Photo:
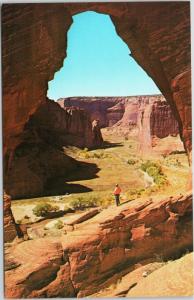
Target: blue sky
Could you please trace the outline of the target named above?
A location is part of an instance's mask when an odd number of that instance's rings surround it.
[[[80,96],[124,96],[148,94],[156,94],[160,93],[154,82],[134,60],[130,55],[130,51],[128,47],[116,33],[113,23],[108,15],[100,14],[93,12],[84,12],[73,17],[73,23],[68,33],[67,57],[65,58],[63,66],[55,75],[53,80],[49,82],[48,97],[51,99],[56,100],[61,97]]]

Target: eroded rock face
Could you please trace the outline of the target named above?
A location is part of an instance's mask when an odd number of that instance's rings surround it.
[[[13,240],[17,235],[17,233],[13,216],[11,210],[11,200],[10,196],[8,196],[5,192],[3,197],[3,201],[4,209],[3,207],[4,215],[4,240],[5,242],[9,242]]]
[[[31,141],[28,139],[16,147],[13,155],[13,159],[11,163],[8,171],[6,180],[4,183],[6,189],[10,194],[12,199],[18,199],[34,197],[41,196],[49,194],[48,183],[49,180],[56,180],[57,177],[64,176],[73,171],[78,165],[76,161],[63,153],[62,150],[50,145],[42,140],[38,140],[33,137]]]
[[[74,107],[66,108],[62,109],[58,104],[51,100],[47,100],[46,103],[40,106],[37,111],[31,118],[28,124],[28,128],[31,128],[31,130],[36,130],[37,134],[44,140],[51,144],[59,146],[65,146],[69,145],[76,146],[82,148],[86,147],[90,148],[94,147],[94,141],[94,137],[92,129],[92,124],[90,120],[90,117],[87,112],[81,109]],[[98,146],[97,140],[95,146]]]
[[[67,108],[73,106],[86,110],[90,115],[92,122],[96,116],[99,116],[99,124],[103,127],[111,127],[115,129],[126,136],[129,135],[133,135],[137,136],[139,144],[139,152],[143,155],[148,155],[152,152],[155,138],[164,138],[170,135],[176,137],[179,133],[178,123],[174,116],[171,108],[162,95],[146,95],[142,96],[120,97],[95,97],[97,98],[80,97],[66,98],[57,100],[61,107]]]
[[[20,143],[13,152],[13,156],[8,169],[5,183],[5,187],[12,199],[18,199],[44,195],[48,195],[47,187],[48,181],[53,180],[61,176],[65,176],[79,165],[76,161],[63,153],[63,146],[71,145],[83,148],[93,148],[101,146],[103,141],[100,129],[97,122],[94,124],[91,123],[88,113],[82,109],[74,108],[66,108],[62,109],[58,104],[50,100],[46,100],[30,118],[26,124],[22,135],[20,135]]]
[[[153,97],[148,97],[144,96],[139,103],[138,113],[137,118],[138,136],[139,146],[139,152],[143,155],[149,155],[153,150],[154,142],[155,138],[164,138],[168,136],[177,136],[179,132],[178,123],[174,117],[172,111],[170,107],[167,103],[163,96]],[[169,144],[170,148],[171,150],[171,146]]]
[[[68,98],[61,98],[56,102],[63,108],[68,107],[72,107],[72,106],[81,108],[88,112],[90,114],[91,120],[91,121],[98,120],[99,122],[100,127],[104,127],[111,126],[120,120],[124,112],[124,108],[121,103],[125,100],[121,97],[70,97]]]
[[[154,258],[156,254],[164,259],[179,255],[184,251],[192,248],[192,198],[190,193],[184,196],[171,197],[155,203],[151,201],[126,204],[117,208],[113,207],[103,211],[92,219],[76,226],[75,230],[66,234],[61,238],[44,238],[31,241],[27,241],[15,246],[11,250],[16,262],[19,266],[13,270],[7,271],[5,276],[6,292],[6,298],[21,297],[84,297],[95,293],[103,288],[113,280],[117,280],[121,274],[125,275],[133,265],[146,259]],[[188,273],[192,272],[192,265],[190,265]],[[144,296],[144,290],[140,296]],[[159,292],[158,296],[162,296]]]
[[[86,110],[90,115],[92,121],[98,118],[100,127],[106,127],[117,126],[125,128],[129,128],[129,132],[132,126],[137,126],[140,118],[142,119],[141,113],[145,110],[150,106],[151,113],[148,120],[146,121],[150,123],[150,135],[153,136],[154,135],[160,138],[165,137],[169,135],[177,135],[179,131],[178,123],[174,117],[172,110],[170,106],[162,95],[146,95],[142,96],[118,97],[97,97],[93,98],[87,97],[73,97],[60,99],[57,101],[60,106],[64,108],[72,107],[77,107]]]
[[[159,138],[163,138],[169,136],[169,135],[176,136],[179,134],[178,124],[173,115],[172,111],[166,101],[158,101],[153,103],[150,118],[150,120],[151,136],[155,136]]]
[[[92,125],[92,129],[93,137],[92,141],[93,147],[98,147],[103,146],[103,139],[101,131],[99,124],[99,121],[97,120],[93,120]]]

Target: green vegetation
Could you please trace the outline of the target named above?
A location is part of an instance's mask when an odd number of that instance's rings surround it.
[[[175,158],[171,157],[167,157],[164,162],[165,165],[171,167],[179,167],[183,166],[179,159],[174,157]]]
[[[59,220],[55,223],[54,227],[57,229],[62,229],[64,226],[62,221],[60,220]]]
[[[111,192],[92,192],[88,194],[84,194],[84,196],[72,197],[74,198],[70,201],[69,206],[73,208],[75,210],[83,210],[89,208],[101,206],[100,207],[106,208],[110,205],[114,203],[114,198]]]
[[[133,165],[137,163],[138,161],[134,159],[128,159],[127,163],[130,165]]]
[[[89,150],[86,148],[82,150],[75,147],[66,147],[64,150],[66,154],[78,160],[85,161],[88,166],[84,171],[89,175],[80,180],[81,176],[74,176],[73,175],[71,180],[66,183],[72,185],[72,189],[67,196],[64,189],[64,194],[60,196],[50,196],[28,199],[13,200],[11,205],[14,216],[18,223],[24,224],[25,223],[35,222],[38,220],[32,214],[32,210],[38,211],[38,215],[45,214],[45,204],[53,206],[57,204],[61,210],[69,212],[72,207],[74,210],[85,209],[98,206],[103,208],[107,208],[111,205],[115,206],[113,191],[116,183],[120,184],[122,190],[121,197],[121,203],[135,200],[142,201],[150,199],[154,201],[158,201],[166,196],[180,193],[184,193],[188,178],[187,180],[189,170],[188,159],[184,151],[175,150],[169,154],[169,147],[172,140],[172,146],[175,138],[168,137],[164,144],[164,138],[161,143],[162,147],[156,146],[153,154],[146,156],[148,161],[145,160],[139,155],[138,148],[137,138],[129,136],[128,140],[116,133],[105,130],[104,139],[108,141],[110,145],[103,149]],[[90,192],[81,193],[74,192],[73,184],[84,186],[89,188]],[[145,180],[150,176],[146,176],[139,170],[142,170],[151,176],[155,184],[149,186]],[[92,175],[89,163],[96,164],[98,171]],[[24,218],[25,215],[29,215],[30,219]],[[165,151],[166,144],[168,147],[168,151]],[[78,173],[80,172],[78,167]]]
[[[154,179],[154,181],[157,185],[161,186],[167,183],[167,179],[164,173],[163,173],[161,165],[160,165],[157,163],[149,160],[141,164],[140,168],[150,176]]]
[[[128,201],[134,200],[138,198],[139,198],[144,194],[145,190],[144,188],[140,188],[138,189],[130,189],[127,193],[127,197]]]
[[[38,217],[45,217],[48,213],[53,212],[55,212],[59,210],[59,207],[58,206],[54,206],[48,203],[39,203],[41,204],[37,204],[33,210],[34,215],[36,215]]]
[[[81,196],[76,199],[71,200],[70,205],[73,209],[78,210],[82,210],[87,208],[96,207],[97,205],[97,201],[96,197],[89,196],[91,197],[85,196],[81,197]]]
[[[110,157],[108,156],[110,155],[103,150],[89,151],[88,148],[84,148],[83,150],[79,151],[79,157],[86,159],[102,159]]]

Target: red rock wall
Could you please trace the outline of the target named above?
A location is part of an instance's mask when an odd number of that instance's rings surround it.
[[[114,125],[117,126],[126,127],[130,128],[130,125],[137,125],[139,116],[139,111],[146,105],[152,105],[152,112],[150,117],[151,135],[155,135],[160,138],[166,137],[170,134],[178,134],[178,124],[174,117],[173,113],[168,103],[167,103],[162,95],[146,95],[144,96],[118,97],[94,97],[96,98],[82,97],[62,98],[57,101],[61,107],[72,107],[72,106],[84,109],[90,114],[92,121],[99,118],[99,124],[103,127],[110,127]]]
[[[120,107],[122,104],[124,98],[122,97],[70,97],[68,98],[61,98],[56,102],[62,107],[70,107],[72,106],[81,108],[85,110],[89,113],[91,117],[91,121],[95,120],[99,120],[99,125],[102,127],[106,127],[112,125],[118,121],[122,116],[124,112],[124,107]],[[115,108],[113,107],[116,106]]]
[[[13,152],[13,157],[9,167],[4,185],[6,190],[13,199],[17,199],[33,197],[43,195],[48,195],[49,191],[47,182],[61,176],[66,176],[75,169],[78,164],[72,159],[63,153],[62,147],[70,145],[83,148],[85,147],[92,148],[101,146],[103,142],[100,129],[97,124],[92,124],[89,115],[83,110],[76,108],[69,108],[63,109],[56,103],[48,99],[45,103],[40,106],[25,125],[22,136],[20,136],[21,141]]]
[[[159,138],[163,138],[168,136],[170,135],[174,136],[178,135],[179,131],[178,124],[173,115],[172,111],[167,103],[163,101],[159,102],[157,102],[153,103],[150,118],[150,120],[151,136],[155,136]]]
[[[4,208],[3,206],[4,216],[4,242],[9,242],[13,240],[17,235],[17,233],[15,225],[11,211],[11,200],[9,196],[8,196],[5,192],[3,198],[3,202]]]
[[[172,136],[176,136],[179,134],[179,130],[178,123],[174,116],[171,108],[165,100],[163,96],[155,97],[151,97],[143,96],[139,102],[138,112],[137,117],[138,137],[139,147],[139,151],[142,156],[148,156],[152,153],[153,139],[158,138],[162,139],[170,135]]]
[[[51,100],[47,100],[44,104],[40,106],[36,112],[31,118],[28,124],[28,127],[31,127],[31,130],[36,130],[40,137],[42,139],[52,144],[52,143],[59,146],[64,146],[69,145],[76,146],[82,148],[86,147],[90,148],[94,147],[94,138],[92,130],[92,124],[90,120],[90,117],[87,112],[82,109],[71,107],[62,109],[58,104]]]

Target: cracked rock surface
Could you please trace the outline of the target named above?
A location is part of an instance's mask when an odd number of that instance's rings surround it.
[[[136,264],[147,259],[153,259],[157,255],[165,259],[171,258],[180,255],[187,249],[192,249],[192,196],[188,193],[187,195],[167,198],[158,202],[147,201],[146,203],[128,203],[116,208],[114,207],[104,210],[92,218],[82,223],[76,225],[75,230],[66,234],[61,237],[43,238],[23,242],[12,246],[9,251],[17,262],[20,264],[17,268],[7,271],[5,276],[6,290],[6,297],[10,298],[17,297],[83,297],[96,293],[128,273],[130,269]],[[190,275],[191,268],[186,272]]]

